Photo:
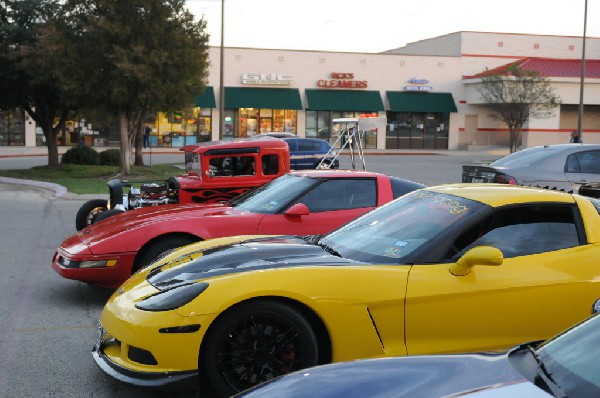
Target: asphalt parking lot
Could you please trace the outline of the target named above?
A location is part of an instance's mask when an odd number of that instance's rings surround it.
[[[103,306],[111,292],[79,282],[62,279],[50,267],[55,248],[67,237],[75,232],[74,220],[77,210],[87,198],[69,194],[58,197],[51,191],[28,185],[0,183],[0,250],[2,254],[0,288],[0,397],[151,397],[181,397],[212,396],[206,389],[199,390],[182,387],[168,390],[153,390],[136,388],[114,380],[100,371],[92,360],[91,351],[97,332],[97,322]],[[403,177],[430,185],[460,181],[460,165],[466,162],[489,160],[499,157],[488,153],[424,155],[367,156],[366,161],[369,170]],[[349,158],[342,157],[342,167],[349,167]]]

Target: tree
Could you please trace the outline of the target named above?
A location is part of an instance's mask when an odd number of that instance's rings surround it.
[[[82,28],[77,51],[81,56],[80,73],[76,76],[62,76],[66,83],[76,81],[78,85],[86,87],[85,96],[78,99],[85,108],[101,107],[117,116],[121,140],[121,174],[127,175],[130,171],[132,147],[135,143],[140,154],[142,139],[135,139],[142,134],[144,122],[148,112],[174,110],[193,103],[194,99],[204,88],[208,64],[208,35],[205,31],[207,25],[203,20],[195,21],[193,16],[184,8],[185,0],[133,0],[125,1],[103,0],[71,0],[71,14]]]
[[[523,126],[531,119],[548,118],[552,116],[556,107],[560,105],[560,98],[555,95],[548,79],[542,76],[538,72],[525,70],[516,62],[506,67],[492,70],[487,70],[479,75],[481,79],[481,85],[478,90],[489,111],[489,116],[504,123],[508,126],[510,137],[510,153],[515,152],[518,147]]]
[[[49,36],[50,28],[62,29],[65,23],[65,15],[63,7],[59,2],[50,0],[9,0],[0,2],[0,93],[0,109],[11,109],[20,108],[26,111],[42,130],[48,147],[48,166],[59,166],[57,134],[63,127],[70,111],[74,106],[56,79],[56,61],[62,54],[52,51],[59,46],[63,47],[65,43],[54,42]],[[52,47],[47,47],[47,43],[52,43]]]

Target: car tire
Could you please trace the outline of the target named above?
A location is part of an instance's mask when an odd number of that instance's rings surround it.
[[[269,300],[259,300],[241,304],[220,316],[210,327],[203,342],[199,358],[199,369],[205,376],[219,396],[227,397],[275,377],[318,364],[318,344],[315,332],[306,317],[293,307],[285,303]]]
[[[95,223],[106,219],[115,215],[120,214],[124,212],[124,210],[113,209],[109,209],[109,210],[104,211],[97,216],[94,222]]]
[[[321,163],[320,161],[315,164],[315,169],[328,169],[332,168],[331,166],[331,162],[327,160],[326,160]]]
[[[78,231],[92,224],[96,221],[98,216],[103,212],[107,210],[108,201],[101,199],[94,199],[86,202],[81,206],[76,215],[76,221],[75,219],[76,228]]]
[[[189,236],[168,236],[152,242],[141,250],[132,270],[133,273],[145,267],[153,262],[157,259],[165,255],[173,249],[197,242],[199,239],[195,239]]]

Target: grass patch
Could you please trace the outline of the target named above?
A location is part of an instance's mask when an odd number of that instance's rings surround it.
[[[80,194],[108,194],[107,183],[109,179],[118,177],[119,167],[115,166],[85,165],[65,164],[55,168],[44,166],[33,167],[29,169],[15,170],[0,170],[0,176],[13,178],[34,180],[55,183],[66,187],[69,192]],[[131,175],[121,179],[132,182],[153,181],[157,180],[162,181],[173,175],[182,174],[184,171],[173,164],[158,164],[151,166],[131,166]]]

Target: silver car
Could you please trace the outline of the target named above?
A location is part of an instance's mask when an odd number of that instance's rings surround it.
[[[471,183],[500,183],[539,187],[563,191],[571,193],[577,193],[582,185],[587,185],[600,182],[600,145],[590,144],[559,144],[532,147],[508,155],[488,164],[470,164],[462,166],[462,182]]]

